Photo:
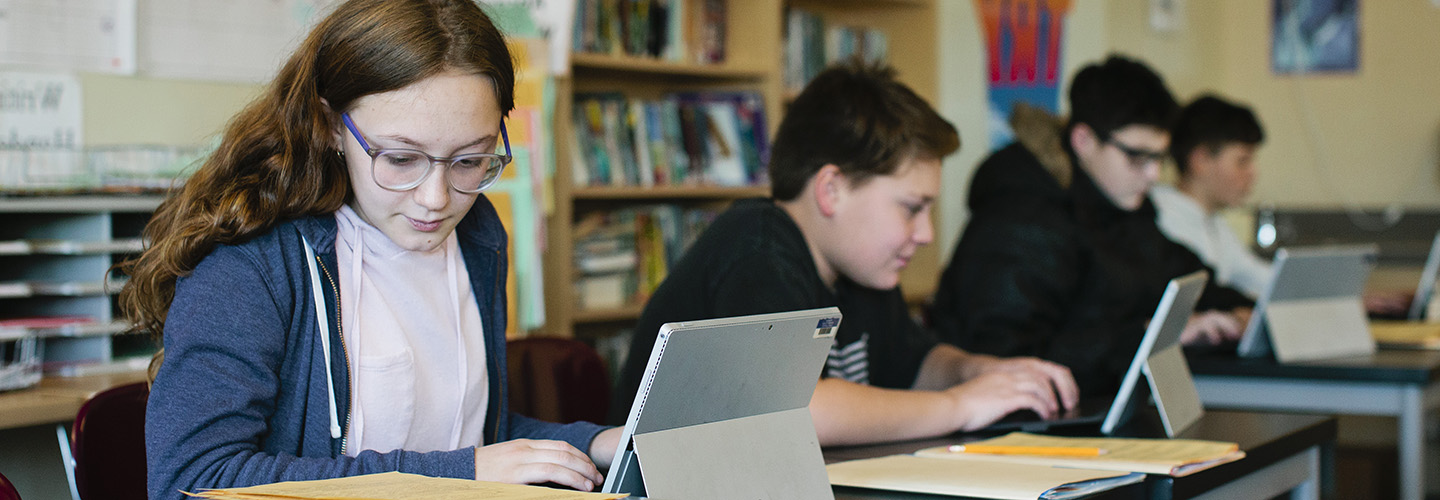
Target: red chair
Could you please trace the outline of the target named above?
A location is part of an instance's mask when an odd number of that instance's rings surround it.
[[[2,474],[0,474],[0,500],[21,500],[18,492],[14,485]]]
[[[148,387],[145,381],[109,388],[95,395],[85,402],[77,413],[69,445],[73,459],[73,490],[81,500],[107,499],[122,500],[147,498],[146,483],[146,460],[144,436],[144,421]]]
[[[520,414],[551,422],[568,423],[578,421],[603,422],[607,414],[610,397],[610,385],[604,363],[593,348],[578,340],[547,337],[533,337],[507,341],[508,384],[511,409]]]

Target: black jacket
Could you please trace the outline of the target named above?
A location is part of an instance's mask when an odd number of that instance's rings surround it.
[[[1126,211],[1113,204],[1063,150],[1034,154],[1032,149],[1058,145],[1058,140],[1037,141],[1024,137],[985,160],[973,176],[969,198],[971,217],[947,269],[942,276],[931,315],[940,338],[970,351],[1006,356],[1030,355],[1068,365],[1085,395],[1102,395],[1116,390],[1169,279],[1206,268],[1199,258],[1187,249],[1166,239],[1156,226],[1154,206],[1148,200],[1136,211]],[[1197,309],[1231,309],[1251,302],[1235,290],[1209,285]]]

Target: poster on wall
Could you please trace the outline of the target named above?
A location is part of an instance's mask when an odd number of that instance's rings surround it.
[[[1272,0],[1272,69],[1277,74],[1283,75],[1319,72],[1330,73],[1354,73],[1358,70],[1359,47],[1358,0]]]
[[[1023,102],[1053,113],[1058,113],[1062,64],[1061,44],[1065,17],[1070,7],[1070,0],[974,0],[986,43],[988,120],[991,150],[1001,148],[1013,141],[1013,132],[1009,124],[1009,117],[1015,103]]]

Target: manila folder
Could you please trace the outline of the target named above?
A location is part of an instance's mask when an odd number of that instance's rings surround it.
[[[1108,471],[980,461],[960,461],[919,457],[911,455],[895,455],[837,463],[826,466],[832,485],[943,495],[1001,499],[1032,500],[1041,498],[1060,499],[1092,494],[1143,480],[1144,474],[1119,471]]]

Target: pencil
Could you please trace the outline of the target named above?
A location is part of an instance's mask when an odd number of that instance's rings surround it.
[[[1061,447],[1039,446],[1005,446],[983,445],[953,445],[948,447],[948,451],[956,453],[967,453],[990,454],[1060,456],[1092,457],[1105,454],[1107,450],[1091,447]]]

